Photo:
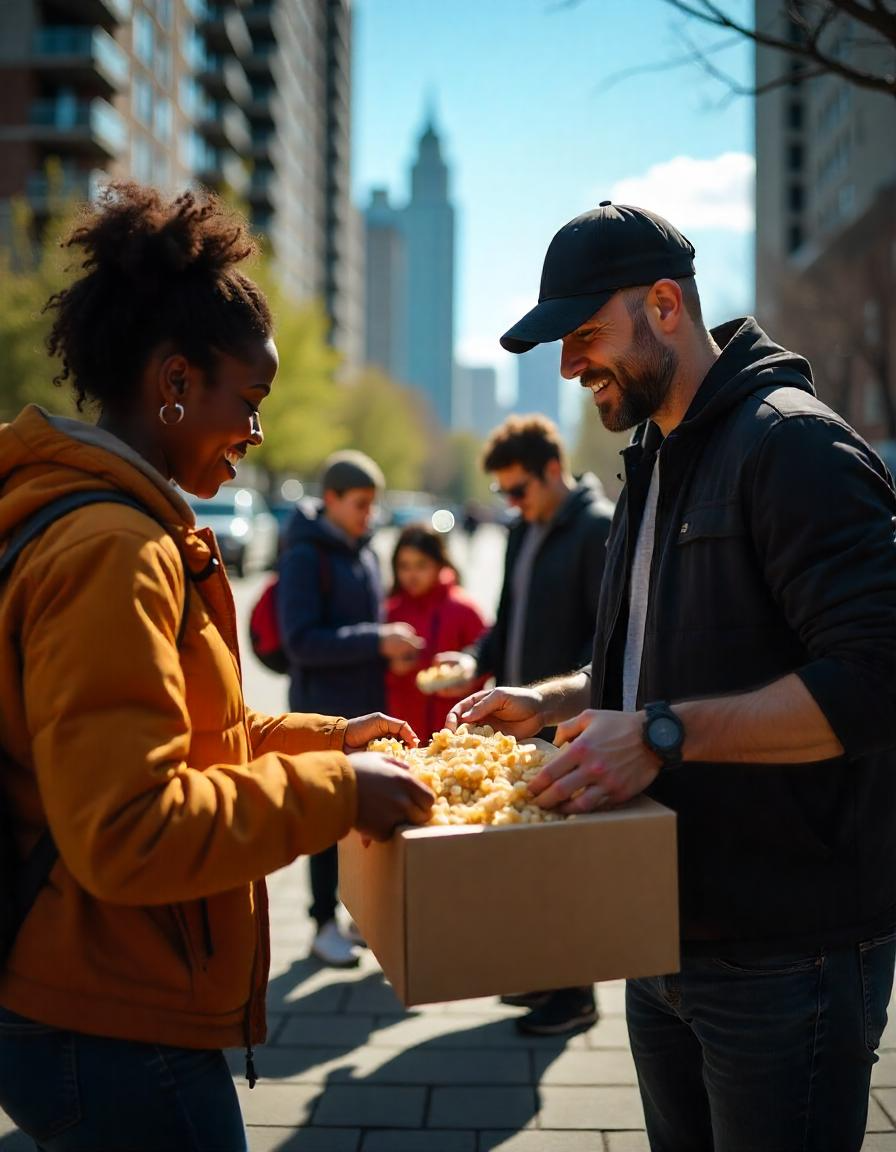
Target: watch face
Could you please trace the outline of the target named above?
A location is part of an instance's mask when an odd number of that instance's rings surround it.
[[[660,716],[651,720],[648,726],[649,738],[656,748],[662,750],[677,748],[681,742],[681,727],[676,721],[664,716]]]

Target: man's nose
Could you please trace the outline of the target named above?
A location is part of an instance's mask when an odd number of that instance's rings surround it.
[[[264,437],[259,414],[254,412],[250,418],[250,435],[249,440],[254,446],[259,446],[263,443]]]
[[[564,341],[562,346],[560,371],[563,378],[569,380],[577,378],[588,366],[587,358],[570,343]]]

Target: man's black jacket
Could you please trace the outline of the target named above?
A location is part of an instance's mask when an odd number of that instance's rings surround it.
[[[780,766],[692,763],[662,771],[648,793],[678,812],[682,941],[703,948],[735,943],[769,950],[833,945],[867,938],[896,922],[896,502],[886,467],[844,421],[815,398],[807,362],[773,344],[752,319],[729,323],[712,333],[723,352],[701,387],[685,419],[660,446],[660,488],[639,699],[679,701],[744,692],[794,672],[802,679],[844,747],[845,756],[819,763]],[[616,508],[598,617],[592,668],[594,706],[619,709],[627,611],[627,575],[646,492],[653,425],[645,425],[624,452],[627,486]]]
[[[574,671],[590,657],[608,535],[613,509],[596,477],[587,473],[578,483],[557,513],[536,555],[532,569],[527,605],[521,659],[523,684]],[[506,684],[506,664],[514,570],[528,524],[519,520],[510,530],[506,554],[504,579],[494,627],[482,638],[475,650],[478,670],[483,674],[494,674],[499,684]]]

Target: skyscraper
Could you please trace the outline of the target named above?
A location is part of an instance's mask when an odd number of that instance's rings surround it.
[[[560,345],[556,342],[537,345],[524,355],[516,358],[518,370],[518,392],[514,410],[520,413],[540,412],[559,425],[560,416]]]
[[[411,197],[404,207],[391,206],[386,190],[374,189],[366,215],[366,354],[369,362],[380,366],[396,379],[421,389],[443,427],[452,425],[452,393],[454,325],[454,210],[449,197],[449,175],[431,113],[418,142],[418,154],[411,170]]]
[[[453,411],[453,425],[455,429],[471,432],[481,438],[500,422],[501,410],[497,397],[497,375],[494,367],[456,364],[454,372]]]
[[[319,297],[330,317],[332,342],[356,365],[362,356],[362,234],[349,198],[351,47],[351,0],[269,0],[250,4],[240,0],[5,0],[0,5],[0,143],[5,159],[0,171],[0,235],[13,197],[24,195],[38,219],[47,214],[52,189],[86,200],[108,179],[130,177],[174,193],[195,182],[247,198],[253,226],[270,237],[281,277],[294,298]]]

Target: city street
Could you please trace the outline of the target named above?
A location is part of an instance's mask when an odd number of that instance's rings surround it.
[[[251,1152],[570,1152],[648,1152],[635,1073],[627,1042],[622,981],[599,985],[600,1020],[594,1028],[568,1039],[522,1038],[512,1024],[519,1011],[487,999],[403,1009],[368,952],[357,970],[327,969],[307,956],[313,930],[308,915],[307,864],[301,860],[271,877],[272,965],[269,993],[269,1043],[255,1053],[259,1082],[251,1092],[245,1082],[243,1052],[229,1054],[248,1128]],[[460,534],[450,543],[467,587],[492,611],[500,583],[505,535],[501,529],[485,527],[469,542]],[[896,1029],[889,1027],[875,1072],[865,1152],[896,1152]],[[286,681],[261,669],[245,643],[244,670],[247,700],[255,707],[275,713],[285,707]],[[233,581],[244,637],[246,611],[266,576]],[[23,1152],[33,1146],[6,1121],[0,1132],[0,1152]],[[393,536],[385,531],[376,543],[380,554],[387,557]]]

